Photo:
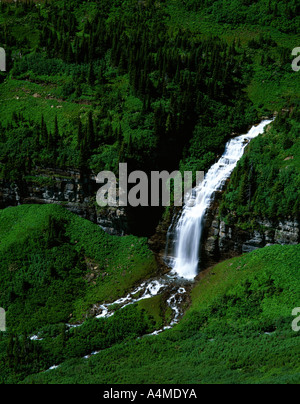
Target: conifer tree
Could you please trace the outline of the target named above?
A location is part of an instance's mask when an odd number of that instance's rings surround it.
[[[90,62],[89,66],[88,75],[87,81],[90,86],[93,86],[95,82],[96,77],[95,76],[93,64],[93,62]]]

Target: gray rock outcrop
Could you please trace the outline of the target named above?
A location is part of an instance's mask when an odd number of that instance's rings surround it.
[[[223,221],[218,219],[218,210],[216,210],[212,220],[207,220],[205,228],[205,234],[203,238],[204,242],[202,248],[202,264],[206,267],[226,259],[256,250],[263,247],[277,244],[282,245],[295,245],[299,243],[300,236],[299,223],[295,218],[288,218],[287,220],[278,222],[265,219],[257,219],[252,230],[244,230],[235,225],[228,225]]]
[[[37,168],[33,176],[27,176],[24,180],[16,182],[11,182],[0,179],[0,209],[21,204],[58,204],[63,206],[72,212],[97,224],[103,228],[108,233],[114,235],[123,235],[128,232],[127,219],[124,209],[111,207],[101,208],[96,204],[96,193],[99,187],[92,175],[84,174],[77,170],[63,170],[48,168],[47,169]]]

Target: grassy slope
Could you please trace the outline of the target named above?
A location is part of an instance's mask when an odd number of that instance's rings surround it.
[[[248,48],[249,41],[254,40],[259,40],[260,36],[268,37],[277,43],[277,47],[283,47],[289,49],[291,54],[293,48],[299,46],[300,35],[295,33],[294,34],[281,32],[277,29],[268,25],[262,26],[258,25],[217,23],[212,15],[206,14],[205,9],[201,12],[197,11],[187,10],[179,0],[171,0],[168,4],[168,8],[171,18],[169,22],[170,30],[183,29],[188,29],[193,33],[201,37],[208,38],[215,34],[230,44],[234,41],[239,41],[242,48],[247,50],[247,55],[253,57],[255,61],[253,65],[253,76],[247,88],[247,93],[256,108],[263,110],[266,109],[273,112],[281,109],[285,104],[286,100],[291,100],[298,99],[300,91],[300,82],[299,75],[291,74],[291,66],[287,66],[285,73],[278,64],[278,56],[275,49],[267,48],[254,51]],[[275,64],[268,67],[264,67],[260,66],[261,55],[269,53],[274,54]],[[293,59],[291,55],[291,63]]]
[[[31,71],[21,77],[15,77],[10,71],[4,82],[0,84],[0,101],[1,121],[4,126],[10,123],[13,113],[21,113],[26,119],[30,119],[36,123],[40,123],[43,115],[48,130],[53,131],[55,116],[58,120],[59,131],[64,134],[64,142],[70,143],[76,148],[77,142],[78,116],[85,124],[88,118],[88,114],[92,109],[94,119],[103,114],[103,104],[109,100],[118,107],[118,97],[126,100],[122,108],[122,118],[117,111],[110,111],[114,129],[118,128],[121,122],[124,138],[128,140],[131,135],[139,140],[138,136],[147,137],[149,133],[148,128],[144,130],[136,130],[131,129],[132,124],[136,119],[137,112],[142,110],[142,102],[137,98],[129,94],[129,80],[127,76],[119,76],[116,69],[111,68],[108,77],[107,91],[105,95],[101,95],[93,88],[84,84],[82,95],[74,99],[63,95],[63,87],[72,81],[72,77],[62,70],[57,75],[39,76]],[[20,41],[24,38],[28,39],[25,54],[35,52],[39,41],[39,30],[36,28],[39,24],[37,12],[32,11],[25,15],[0,16],[0,24],[6,24]],[[78,8],[77,15],[78,20],[82,21],[86,18],[92,18],[95,13],[93,1],[89,6],[83,5]],[[103,148],[103,163],[110,165],[111,154]],[[96,172],[99,168],[96,163]],[[44,11],[42,7],[42,16]],[[82,35],[82,32],[77,35]]]
[[[203,38],[217,35],[229,43],[239,40],[242,48],[247,50],[247,54],[256,61],[253,66],[254,73],[246,91],[255,107],[262,111],[268,110],[274,112],[285,106],[286,100],[292,100],[298,96],[300,89],[300,81],[298,76],[289,69],[284,72],[276,60],[278,56],[275,49],[266,49],[252,50],[247,47],[248,42],[254,39],[258,40],[261,35],[269,37],[277,43],[277,47],[284,47],[291,50],[299,45],[299,35],[282,33],[274,27],[218,23],[214,21],[212,17],[202,12],[187,11],[178,0],[173,0],[167,3],[167,9],[170,14],[169,26],[171,31],[182,29],[188,29],[193,33]],[[10,118],[13,111],[19,112],[39,123],[42,113],[47,124],[54,125],[54,116],[58,115],[60,129],[74,130],[76,126],[76,118],[80,115],[84,118],[90,108],[87,102],[81,105],[69,100],[61,102],[61,89],[68,80],[67,75],[61,74],[60,76],[48,78],[49,83],[43,82],[42,78],[39,79],[40,83],[31,83],[26,80],[9,78],[0,87],[0,105],[3,110],[4,121]],[[31,50],[34,50],[38,43],[38,31],[32,28],[33,21],[36,25],[37,14],[32,13],[27,16],[11,16],[5,21],[8,26],[12,26],[19,39],[25,36],[29,39]],[[260,67],[260,59],[263,53],[274,53],[275,65],[268,67]],[[127,89],[121,88],[117,78],[111,85],[127,96]],[[94,105],[93,109],[96,116],[102,105]],[[129,107],[127,116],[135,112],[135,107]],[[77,12],[84,16],[87,12],[83,5],[83,10]],[[126,133],[127,119],[121,125]],[[83,94],[82,99],[89,99],[88,94]],[[39,94],[40,98],[34,98],[33,94]],[[53,99],[45,99],[50,93]]]
[[[59,123],[60,130],[75,130],[72,126],[79,115],[85,114],[91,107],[87,105],[81,105],[73,102],[63,101],[60,97],[56,95],[57,90],[63,83],[65,78],[60,78],[61,83],[51,84],[46,83],[42,84],[33,83],[25,80],[18,80],[10,79],[1,85],[0,100],[2,123],[6,124],[10,122],[13,113],[22,113],[25,118],[33,120],[38,123],[41,121],[42,114],[46,119],[47,123],[50,123],[49,129],[53,131],[55,117],[57,114]]]
[[[96,225],[75,215],[56,205],[26,205],[0,211],[0,278],[1,285],[0,306],[8,310],[8,324],[11,331],[15,330],[32,332],[44,325],[68,320],[68,314],[73,313],[72,321],[81,320],[93,303],[106,301],[110,302],[123,296],[141,280],[155,273],[156,269],[155,259],[149,250],[145,239],[139,239],[131,236],[122,238],[110,236]],[[57,234],[49,241],[49,222],[50,218],[59,224]]]
[[[211,383],[300,383],[299,348],[299,334],[291,330],[293,308],[299,306],[300,285],[299,270],[300,246],[276,246],[263,249],[247,255],[224,262],[207,272],[196,285],[192,293],[193,304],[178,327],[157,337],[150,337],[113,347],[88,360],[74,359],[63,364],[57,370],[29,377],[24,382],[59,383]]]

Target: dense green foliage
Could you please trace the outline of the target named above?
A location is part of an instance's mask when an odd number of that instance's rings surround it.
[[[26,334],[20,335],[11,333],[8,337],[3,339],[0,343],[1,348],[0,381],[7,383],[13,383],[18,382],[28,375],[40,371],[44,371],[50,368],[55,363],[60,363],[66,359],[84,357],[84,356],[94,354],[96,350],[104,350],[118,343],[135,339],[149,333],[155,329],[155,322],[152,316],[147,314],[145,310],[141,309],[135,304],[116,313],[113,317],[106,319],[92,319],[88,320],[81,326],[77,328],[69,330],[64,324],[48,325],[39,332],[40,341],[36,342],[30,340]]]
[[[193,301],[191,307],[179,326],[156,337],[146,337],[140,340],[117,345],[88,359],[76,359],[68,360],[57,369],[27,378],[25,383],[188,383],[300,383],[299,352],[299,334],[293,331],[291,325],[294,318],[291,314],[293,308],[299,304],[300,283],[299,274],[299,246],[273,246],[220,264],[208,272],[195,287],[192,294]]]
[[[268,25],[279,29],[284,32],[296,32],[300,23],[300,8],[299,4],[296,0],[290,1],[262,0],[253,1],[249,0],[216,0],[186,0],[182,2],[188,10],[201,11],[205,10],[205,15],[207,15],[219,22],[230,24],[239,24]]]
[[[221,206],[221,215],[226,217],[229,222],[250,227],[255,219],[267,218],[273,220],[277,220],[288,218],[299,218],[300,186],[300,121],[299,108],[291,112],[284,112],[277,118],[271,128],[263,135],[251,142],[247,152],[240,162],[231,179],[223,198]]]
[[[7,52],[7,73],[0,72],[0,183],[15,183],[21,187],[27,181],[37,185],[44,180],[50,187],[52,179],[36,176],[39,171],[47,168],[78,169],[87,177],[104,169],[118,173],[119,162],[128,162],[130,170],[207,170],[224,149],[225,142],[266,116],[279,115],[266,133],[253,141],[234,173],[222,200],[220,214],[225,221],[243,228],[254,227],[257,219],[281,220],[299,218],[300,153],[299,146],[299,101],[300,85],[299,74],[291,70],[292,50],[299,45],[299,2],[268,0],[166,0],[34,1],[0,2],[0,44]],[[159,295],[118,311],[108,319],[93,319],[92,308],[94,304],[113,301],[124,296],[141,281],[157,273],[157,265],[145,238],[108,236],[97,226],[55,205],[28,205],[0,210],[0,304],[7,312],[8,333],[0,333],[0,383],[300,383],[299,334],[291,330],[292,309],[299,306],[299,246],[274,246],[219,264],[196,282],[191,295],[191,306],[180,324],[173,329],[155,337],[144,336],[166,325],[171,315],[164,296]],[[163,215],[160,210],[126,212],[136,235],[151,222],[151,232]],[[52,365],[60,365],[58,369],[47,371]],[[69,329],[68,323],[82,325]],[[29,339],[35,333],[40,340]],[[102,350],[89,358],[83,357]]]
[[[300,81],[291,67],[291,50],[298,45],[296,33],[298,5],[293,0],[286,3],[273,1],[249,3],[237,0],[233,2],[163,1],[158,4],[151,0],[144,2],[131,1],[89,2],[85,4],[79,1],[1,3],[0,27],[0,45],[6,48],[9,73],[1,74],[0,101],[2,116],[0,127],[0,178],[20,183],[36,176],[36,167],[76,168],[97,173],[103,170],[112,170],[118,175],[118,163],[128,162],[130,170],[139,169],[147,172],[155,170],[207,170],[223,150],[225,143],[233,133],[243,132],[261,117],[282,109],[295,106],[300,89]],[[133,219],[131,229],[134,234],[151,235],[162,214],[161,210],[149,213],[153,217],[152,224],[145,224],[143,229],[137,225],[146,214],[136,210],[128,215],[139,217],[135,224]]]
[[[41,124],[37,131],[40,141],[33,140],[37,151],[41,146],[48,149],[51,161],[58,165],[85,165],[90,157],[90,167],[99,171],[102,167],[116,171],[118,161],[131,161],[134,167],[164,168],[169,169],[176,168],[200,115],[201,125],[209,128],[218,120],[223,120],[223,126],[215,133],[217,146],[221,147],[230,130],[238,130],[245,124],[237,119],[232,127],[232,116],[242,116],[246,106],[241,90],[243,86],[242,75],[239,66],[242,55],[237,55],[234,47],[230,47],[218,39],[202,41],[181,32],[171,35],[166,30],[164,13],[151,6],[128,15],[126,11],[107,21],[101,9],[82,27],[77,27],[76,19],[73,15],[75,5],[71,4],[68,11],[68,21],[57,17],[61,12],[59,6],[46,9],[38,51],[46,49],[46,53],[29,54],[16,63],[11,73],[14,78],[23,79],[55,81],[58,75],[64,79],[61,96],[65,100],[78,101],[86,94],[96,105],[96,114],[86,116],[86,128],[79,121],[77,142],[67,146],[77,148],[77,162],[62,156],[67,144],[60,144],[59,133],[49,138],[46,125]],[[69,35],[74,38],[72,47]],[[225,62],[226,74],[222,74]],[[52,57],[60,56],[64,61]],[[171,148],[173,153],[165,153]],[[37,162],[32,155],[32,163]]]
[[[1,257],[0,268],[0,280],[1,284],[0,307],[8,308],[8,326],[10,330],[29,333],[37,331],[43,326],[69,320],[73,322],[85,317],[92,304],[105,301],[113,301],[122,296],[139,281],[155,272],[156,264],[153,255],[148,249],[146,240],[130,236],[121,238],[107,235],[102,229],[88,221],[80,218],[60,207],[53,205],[45,206],[27,205],[0,211],[0,235],[1,239],[0,252]],[[92,282],[88,276],[93,273]]]
[[[104,168],[117,172],[118,162],[128,161],[134,168],[171,170],[178,168],[181,159],[184,168],[207,169],[214,160],[214,154],[221,152],[225,141],[232,132],[240,131],[257,119],[257,114],[245,96],[244,90],[251,80],[251,64],[256,63],[256,53],[252,54],[235,40],[229,44],[217,37],[204,38],[187,30],[168,30],[169,13],[167,4],[157,8],[155,2],[149,1],[138,5],[134,2],[114,3],[90,2],[89,8],[78,7],[78,2],[57,2],[32,8],[31,4],[1,5],[5,29],[3,40],[10,55],[22,50],[22,59],[15,58],[9,77],[19,80],[15,92],[28,94],[25,108],[21,106],[23,97],[18,95],[19,106],[12,98],[6,104],[8,125],[2,126],[2,133],[7,133],[7,139],[11,138],[10,132],[18,131],[29,140],[17,152],[21,161],[26,153],[26,167],[17,167],[28,174],[35,165],[51,163],[61,167],[70,166],[91,168],[97,172]],[[20,42],[20,31],[15,32],[16,21],[27,21],[30,14],[30,37]],[[13,174],[8,160],[15,158],[5,150],[10,146],[4,139],[1,163],[8,168],[3,173],[8,177]],[[67,103],[74,103],[78,114],[67,121]],[[279,48],[281,66],[289,63],[289,55],[286,50]],[[2,86],[4,98],[10,94],[12,81],[7,81]],[[61,107],[56,127],[54,111],[49,111],[51,104]],[[30,87],[26,90],[28,80],[37,84],[42,83],[46,88]],[[14,110],[18,113],[22,112],[23,120],[17,115],[11,128],[11,115]],[[28,98],[37,95],[33,107],[29,107]],[[268,38],[261,37],[262,44],[268,44]],[[35,109],[34,105],[41,105],[42,109]]]
[[[26,379],[26,383],[36,382],[81,383],[217,383],[221,382],[230,383],[298,383],[300,371],[298,361],[299,335],[291,330],[291,310],[299,305],[299,246],[273,246],[223,263],[212,269],[197,282],[192,293],[192,306],[178,327],[157,337],[135,339],[154,330],[158,324],[152,315],[162,303],[154,300],[151,304],[133,305],[116,312],[115,316],[105,320],[89,319],[80,327],[69,330],[64,323],[80,319],[94,302],[112,300],[122,295],[139,280],[150,274],[155,266],[143,241],[133,237],[119,238],[106,235],[101,229],[57,206],[37,206],[29,205],[3,210],[0,215],[1,228],[1,285],[0,306],[7,308],[8,332],[0,337],[0,381],[7,383],[20,382],[30,374],[39,373]],[[37,331],[40,341],[30,340],[28,336]],[[82,357],[95,351],[103,351],[87,360]],[[41,373],[55,364],[61,365],[57,370]],[[96,286],[88,276],[92,271],[95,275]]]
[[[102,349],[127,338],[139,336],[151,331],[156,327],[156,320],[148,316],[142,307],[133,306],[115,315],[114,319],[102,320],[90,320],[83,326],[67,332],[66,323],[74,324],[91,316],[90,310],[93,304],[113,301],[122,296],[142,279],[155,274],[156,264],[153,255],[148,249],[146,240],[130,236],[121,238],[109,236],[97,226],[72,214],[59,206],[45,206],[27,205],[0,211],[0,235],[1,239],[0,252],[1,259],[0,266],[0,306],[6,309],[9,338],[4,340],[4,348],[8,342],[7,350],[1,348],[0,381],[13,381],[17,377],[50,367],[56,360],[60,362],[67,358],[80,356],[98,349]],[[46,341],[42,347],[36,346],[27,336],[38,332]],[[10,376],[12,370],[16,376]]]

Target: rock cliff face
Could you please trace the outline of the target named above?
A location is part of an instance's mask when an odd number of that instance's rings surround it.
[[[236,226],[229,226],[223,221],[219,219],[219,203],[223,192],[219,192],[216,196],[213,204],[208,211],[204,227],[202,239],[201,257],[200,268],[203,270],[227,259],[244,254],[269,245],[279,244],[283,245],[294,244],[298,244],[300,240],[300,229],[299,222],[295,219],[291,218],[284,221],[276,222],[272,222],[266,219],[257,219],[255,230],[244,230]],[[166,242],[168,230],[171,223],[171,217],[161,222],[157,229],[156,233],[150,240],[150,246],[156,253],[160,259],[161,265],[164,265],[164,259],[166,247]],[[174,235],[172,230],[168,235],[169,241],[168,255],[172,256],[173,250],[173,246],[172,242]],[[171,216],[181,214],[177,209],[172,212]]]
[[[223,221],[219,220],[219,215],[218,208],[212,208],[208,215],[205,227],[202,249],[202,265],[206,267],[226,259],[256,250],[263,247],[276,244],[284,245],[293,244],[298,244],[300,237],[299,222],[293,218],[289,218],[284,221],[271,221],[267,219],[257,219],[253,230],[244,230],[234,225],[230,226]]]
[[[98,187],[94,177],[83,174],[77,170],[37,169],[34,176],[26,177],[24,181],[16,183],[0,180],[0,209],[21,204],[33,204],[54,203],[59,204],[76,214],[98,224],[109,234],[121,236],[130,233],[129,217],[125,209],[110,207],[102,209],[97,205],[95,197]],[[300,237],[299,222],[293,218],[278,222],[272,222],[263,218],[257,220],[254,231],[243,230],[235,226],[230,226],[219,220],[218,206],[222,193],[220,192],[216,197],[213,205],[208,212],[202,239],[201,265],[203,269],[229,258],[243,254],[268,245],[279,244],[298,244]],[[151,248],[155,252],[161,267],[165,267],[164,261],[167,233],[173,215],[179,213],[177,208],[169,217],[160,223],[155,234],[149,241]]]
[[[122,235],[128,232],[127,220],[125,211],[120,208],[116,208],[110,207],[101,209],[96,204],[95,196],[98,188],[94,177],[84,174],[77,170],[71,170],[45,169],[37,168],[33,176],[27,176],[24,180],[16,182],[12,182],[0,180],[0,209],[21,204],[35,204],[52,203],[59,204],[76,214],[100,225],[106,231],[111,234],[118,235]]]

